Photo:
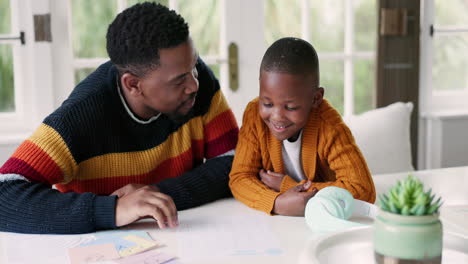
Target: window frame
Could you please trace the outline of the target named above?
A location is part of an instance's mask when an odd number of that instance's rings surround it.
[[[438,113],[445,114],[468,114],[468,108],[465,106],[468,99],[468,87],[462,90],[456,90],[436,91],[433,86],[432,72],[433,60],[434,38],[441,34],[448,35],[468,34],[468,25],[453,27],[438,27],[435,22],[435,0],[422,1],[421,10],[422,17],[421,22],[421,29],[420,48],[421,46],[420,65],[420,111],[423,117]]]
[[[25,44],[23,45],[18,41],[12,42],[13,54],[13,66],[15,98],[15,111],[11,112],[4,112],[0,113],[0,123],[8,125],[0,126],[0,144],[15,143],[21,142],[26,137],[39,125],[42,120],[53,108],[52,68],[50,42],[36,42],[34,38],[34,23],[33,18],[35,14],[44,14],[49,13],[49,7],[39,1],[21,0],[10,0],[11,24],[11,31],[10,35],[14,36],[19,35],[21,31],[25,32]]]
[[[344,77],[343,82],[344,88],[343,116],[355,115],[355,106],[354,102],[355,98],[354,93],[355,89],[354,84],[354,73],[355,67],[354,62],[357,60],[365,60],[369,61],[376,60],[376,51],[360,51],[356,49],[354,43],[355,30],[354,25],[355,21],[354,14],[355,12],[353,0],[345,0],[343,8],[344,12],[344,48],[343,52],[320,52],[320,61],[338,60],[343,62],[344,66]],[[310,0],[301,0],[301,26],[302,38],[310,42],[312,41],[310,33],[310,23],[309,19],[310,15]],[[375,97],[373,104],[375,108]]]

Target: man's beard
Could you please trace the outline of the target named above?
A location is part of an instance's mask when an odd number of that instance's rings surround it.
[[[194,111],[194,106],[186,113],[185,114],[180,111],[183,106],[184,108],[185,103],[190,100],[191,100],[196,97],[197,93],[192,93],[189,98],[177,107],[175,111],[171,113],[166,113],[166,116],[172,121],[176,123],[181,123],[185,122],[188,118],[192,116]]]
[[[190,111],[185,114],[179,112],[167,113],[166,115],[169,119],[175,123],[180,124],[184,123],[187,119],[193,115],[193,107],[189,110]]]

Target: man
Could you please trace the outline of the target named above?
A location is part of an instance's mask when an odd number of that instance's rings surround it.
[[[152,3],[142,3],[129,8],[118,15],[109,27],[107,35],[107,50],[111,61],[102,65],[76,87],[69,97],[57,110],[47,117],[31,137],[21,144],[14,154],[0,169],[0,231],[31,233],[81,233],[124,226],[145,217],[155,218],[160,228],[178,226],[177,211],[196,206],[231,195],[228,186],[228,176],[237,139],[238,129],[235,119],[221,92],[218,82],[209,68],[199,59],[189,34],[188,26],[181,16],[161,5]]]

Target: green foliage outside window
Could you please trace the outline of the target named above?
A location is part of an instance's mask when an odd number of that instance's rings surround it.
[[[434,91],[459,90],[464,90],[468,89],[468,52],[468,34],[465,33],[446,35],[437,32],[434,36],[432,77],[434,78],[432,84]],[[464,0],[452,0],[449,5],[448,1],[435,0],[435,23],[436,27],[468,27],[468,1]]]
[[[79,58],[108,57],[105,47],[105,36],[108,26],[112,21],[116,14],[116,0],[104,0],[99,1],[87,0],[72,0],[73,26],[73,43],[74,57]],[[218,55],[219,51],[220,27],[220,1],[214,0],[201,0],[197,1],[183,0],[178,0],[179,12],[189,24],[191,35],[199,54],[204,55]],[[75,82],[78,83],[94,70],[91,67],[84,69],[80,69],[75,72]],[[219,79],[219,65],[209,65],[215,74]],[[128,0],[128,7],[138,3],[147,2],[144,0]],[[160,0],[158,1],[149,1],[163,4],[168,6],[168,0]]]
[[[72,42],[74,57],[79,58],[108,57],[106,50],[106,39],[105,41],[108,26],[112,21],[116,15],[117,7],[115,0],[101,0],[97,1],[93,0],[71,0],[72,14]]]
[[[321,59],[321,53],[344,53],[344,0],[328,0],[326,1],[309,1],[309,15],[310,41],[317,51],[319,56],[320,64],[321,85],[325,88],[325,98],[343,114],[344,108],[344,61],[340,59]],[[265,39],[268,46],[276,40],[286,36],[301,37],[301,1],[270,0],[265,2]],[[354,45],[356,51],[376,52],[377,10],[375,0],[354,0],[354,9],[355,22],[354,29]],[[375,80],[375,67],[374,58],[369,60],[354,60],[354,94],[355,114],[374,108]]]
[[[14,91],[13,68],[12,44],[0,44],[0,112],[11,112],[15,110],[14,99]],[[11,34],[11,22],[9,1],[1,0],[0,3],[0,34]]]

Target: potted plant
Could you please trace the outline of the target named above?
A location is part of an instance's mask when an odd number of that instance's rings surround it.
[[[424,186],[421,181],[410,175],[407,178],[393,186],[388,193],[379,196],[378,204],[380,208],[379,212],[374,223],[374,254],[377,263],[441,263],[442,247],[442,227],[439,217],[439,209],[442,203],[440,197],[435,201],[435,194],[431,194],[431,189],[424,192]]]

